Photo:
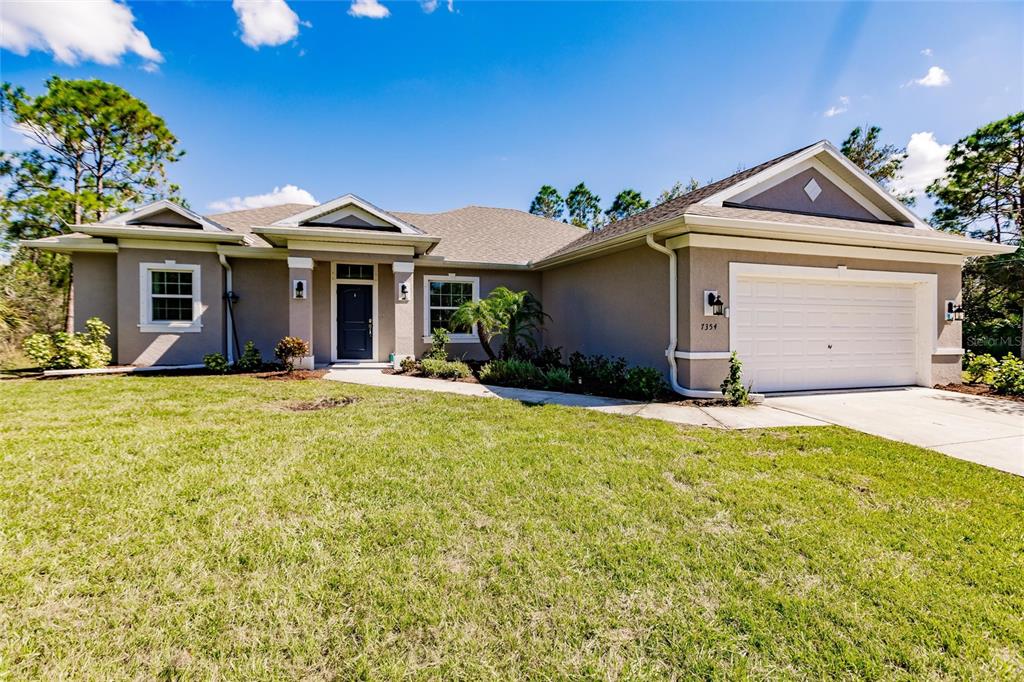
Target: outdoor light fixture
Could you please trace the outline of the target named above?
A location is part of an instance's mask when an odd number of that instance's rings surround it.
[[[293,290],[292,294],[294,299],[306,299],[306,280],[302,279],[297,279],[293,281]]]
[[[704,292],[705,298],[705,303],[704,308],[705,316],[720,316],[724,315],[724,303],[717,291],[708,290]]]
[[[952,300],[946,300],[946,308],[945,317],[946,321],[964,321],[964,311],[961,305]]]
[[[405,302],[409,300],[409,286],[407,282],[402,282],[399,286],[399,290],[398,301]]]

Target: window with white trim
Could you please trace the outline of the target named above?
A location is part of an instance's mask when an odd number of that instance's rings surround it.
[[[451,340],[455,342],[477,340],[473,328],[454,326],[451,321],[452,314],[465,302],[479,300],[479,277],[443,276],[428,276],[424,276],[424,337],[428,338],[436,327],[449,330]]]
[[[201,330],[200,313],[201,309],[200,296],[200,270],[198,265],[184,265],[171,262],[167,263],[140,263],[140,331],[197,331]]]

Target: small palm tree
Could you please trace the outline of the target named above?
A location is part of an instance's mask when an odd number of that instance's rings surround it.
[[[493,360],[497,358],[490,344],[495,336],[503,335],[505,339],[501,355],[505,358],[521,356],[524,345],[534,349],[536,345],[535,333],[541,328],[544,318],[548,317],[543,311],[539,300],[528,291],[515,292],[505,287],[496,287],[484,300],[464,302],[453,314],[451,320],[454,325],[465,327],[475,327],[482,346],[489,359]]]

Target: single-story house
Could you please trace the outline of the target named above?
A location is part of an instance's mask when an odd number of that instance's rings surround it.
[[[74,276],[74,321],[79,326],[95,315],[111,326],[115,362],[136,365],[184,365],[200,363],[205,353],[222,352],[230,359],[249,338],[268,356],[279,338],[303,337],[313,349],[304,366],[346,362],[385,362],[425,353],[433,327],[448,327],[452,309],[501,285],[535,293],[550,316],[542,342],[565,350],[625,357],[631,363],[663,368],[674,388],[688,396],[716,395],[734,350],[756,392],[959,382],[962,356],[959,305],[963,258],[1007,252],[1010,248],[933,230],[825,140],[786,154],[592,232],[517,210],[471,206],[441,213],[388,212],[351,193],[317,206],[291,204],[202,216],[169,201],[159,201],[97,223],[77,226],[74,234],[23,242],[24,246],[71,253]],[[450,350],[456,355],[481,356],[472,330],[452,329]]]

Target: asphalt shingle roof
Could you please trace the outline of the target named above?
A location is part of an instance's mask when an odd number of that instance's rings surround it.
[[[430,254],[451,260],[501,264],[525,264],[538,259],[576,239],[584,231],[574,226],[514,209],[469,206],[451,211],[436,213],[391,212],[394,216],[415,226],[430,236],[440,237],[441,241]],[[263,241],[251,233],[253,226],[266,226],[311,207],[303,204],[284,204],[264,208],[235,211],[207,216],[230,230],[247,234],[252,244],[265,245]]]
[[[451,211],[431,214],[393,212],[394,215],[414,225],[430,235],[441,237],[441,241],[430,254],[442,256],[450,260],[510,264],[524,264],[537,260],[575,240],[584,232],[578,227],[514,209],[469,206]]]
[[[683,215],[691,205],[747,179],[788,158],[797,154],[815,145],[807,145],[718,181],[709,184],[676,198],[657,205],[627,218],[613,222],[596,232],[590,232],[545,257],[552,257],[565,255],[644,228]]]

